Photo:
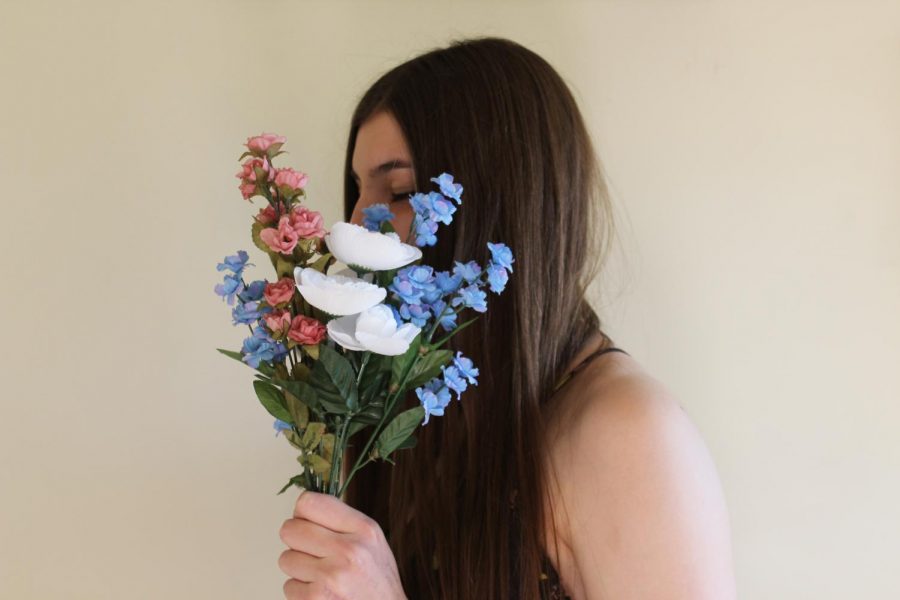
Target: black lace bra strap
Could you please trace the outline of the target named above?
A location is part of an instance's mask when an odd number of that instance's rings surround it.
[[[587,357],[582,361],[559,381],[554,388],[554,392],[560,388],[565,383],[576,373],[583,368],[594,358],[606,353],[615,351],[623,353],[630,356],[629,353],[622,349],[615,347],[607,347],[594,352]]]

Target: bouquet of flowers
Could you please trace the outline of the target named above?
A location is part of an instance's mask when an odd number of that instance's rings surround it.
[[[237,175],[245,201],[261,195],[268,203],[252,218],[251,239],[268,256],[276,273],[274,280],[244,281],[250,255],[242,249],[216,266],[225,278],[214,290],[232,307],[233,325],[247,325],[250,331],[240,351],[217,350],[255,369],[253,386],[260,403],[275,418],[274,427],[299,453],[300,471],[278,493],[294,485],[340,497],[357,470],[378,459],[390,462],[392,453],[416,445],[415,429],[443,413],[455,392],[457,401],[469,385],[477,385],[478,370],[469,358],[442,347],[480,314],[460,324],[457,317],[465,310],[483,314],[487,309],[487,289],[499,295],[505,287],[514,260],[511,250],[502,243],[487,243],[492,258],[483,267],[475,261],[455,262],[451,271],[439,271],[421,263],[421,247],[435,244],[438,224],[450,224],[464,190],[447,172],[431,179],[439,190],[410,195],[409,201],[416,215],[403,242],[389,221],[394,218],[387,205],[378,203],[364,209],[364,226],[339,221],[326,231],[321,214],[302,205],[308,176],[290,168],[274,168],[273,159],[283,153],[284,136],[265,134],[248,138],[241,171]],[[342,478],[345,449],[358,439],[362,445],[356,461]],[[414,388],[419,404],[403,411],[400,401]],[[329,269],[337,261],[347,266],[341,270]]]

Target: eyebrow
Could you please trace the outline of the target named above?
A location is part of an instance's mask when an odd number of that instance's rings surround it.
[[[410,168],[413,166],[408,162],[400,159],[393,159],[375,167],[369,171],[369,177],[374,177],[378,175],[383,174],[395,169]],[[359,181],[359,178],[355,171],[351,169],[351,174],[354,180]]]

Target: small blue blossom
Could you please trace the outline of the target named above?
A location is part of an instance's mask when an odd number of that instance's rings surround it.
[[[432,246],[436,244],[437,239],[435,234],[437,230],[437,223],[433,221],[423,218],[421,214],[416,214],[414,221],[414,228],[416,235],[415,244],[420,247],[425,246]]]
[[[380,231],[381,224],[385,221],[391,220],[395,218],[394,214],[390,210],[387,204],[381,203],[376,203],[364,208],[363,209],[364,218],[363,225],[368,231]]]
[[[508,273],[505,268],[495,263],[491,263],[487,269],[488,282],[490,286],[490,290],[499,295],[504,289],[508,280]]]
[[[457,351],[457,353],[453,360],[453,365],[458,369],[459,373],[467,379],[470,384],[477,385],[476,377],[479,375],[479,370],[475,368],[471,359],[463,356],[461,351]]]
[[[456,206],[441,195],[432,191],[429,195],[431,207],[431,212],[429,216],[430,220],[440,222],[449,225],[452,221],[452,216],[456,210]]]
[[[458,295],[453,297],[450,304],[455,307],[461,304],[478,312],[487,312],[486,297],[486,293],[475,284],[460,289]]]
[[[416,392],[421,404],[425,410],[425,418],[422,425],[427,424],[431,415],[443,416],[444,410],[451,400],[450,390],[443,382],[440,378],[434,378],[424,386],[416,388]]]
[[[286,422],[276,418],[273,426],[276,431],[276,436],[283,431],[290,430],[292,429],[292,425]]]
[[[462,275],[456,274],[451,275],[451,273],[447,271],[440,271],[435,274],[435,283],[443,294],[450,294],[456,292],[462,282]]]
[[[453,274],[461,277],[468,283],[472,283],[480,277],[482,269],[481,268],[476,261],[470,261],[464,264],[454,260]]]
[[[513,255],[510,249],[503,243],[494,243],[488,242],[487,245],[492,255],[492,259],[494,263],[510,271],[513,271],[512,264],[514,261]]]
[[[467,381],[461,374],[458,368],[454,365],[443,367],[441,367],[443,375],[444,382],[448,388],[456,392],[458,400],[467,387]]]
[[[214,289],[215,293],[220,296],[226,301],[228,305],[234,305],[236,295],[243,291],[244,287],[241,278],[232,274],[224,276],[224,282],[216,285]]]
[[[246,262],[249,260],[249,256],[247,252],[243,250],[238,250],[236,255],[228,256],[225,257],[223,262],[217,265],[217,270],[222,271],[227,269],[231,271],[239,278],[245,267],[253,264]]]
[[[429,180],[438,184],[443,195],[454,199],[458,204],[461,203],[461,196],[463,192],[463,186],[453,181],[453,176],[446,172],[441,174],[436,178],[432,178]]]
[[[424,328],[427,321],[432,315],[427,307],[420,304],[411,304],[403,303],[399,309],[399,313],[404,321],[407,321],[420,328]]]
[[[252,282],[246,287],[244,291],[237,295],[241,302],[252,302],[261,300],[263,298],[264,292],[268,282],[264,280],[257,280]]]
[[[242,346],[242,351],[243,355],[242,360],[254,368],[258,369],[261,361],[269,362],[276,359],[276,356],[286,353],[286,348],[282,345],[275,342],[262,327],[258,327],[254,330],[253,334],[245,339]]]
[[[410,304],[419,304],[423,293],[421,289],[417,287],[409,280],[397,274],[388,289],[391,291],[404,302]]]
[[[456,321],[457,315],[455,310],[450,310],[445,312],[447,305],[443,300],[438,300],[432,303],[430,308],[434,316],[437,317],[443,313],[444,313],[440,320],[440,324],[445,331],[450,331],[456,327]]]
[[[247,324],[252,324],[258,321],[264,315],[274,310],[267,306],[261,307],[257,300],[252,302],[240,303],[232,310],[233,322],[234,325]]]

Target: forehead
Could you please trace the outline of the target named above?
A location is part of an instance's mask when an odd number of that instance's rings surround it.
[[[368,170],[386,161],[397,159],[410,161],[409,151],[404,137],[399,125],[391,113],[382,110],[365,121],[358,130],[352,160],[352,165],[354,172],[361,176],[368,176]]]

